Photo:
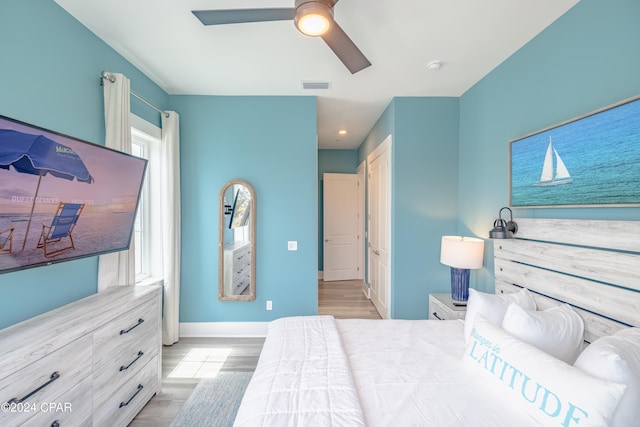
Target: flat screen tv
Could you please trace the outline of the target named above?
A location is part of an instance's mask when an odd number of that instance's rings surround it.
[[[28,268],[129,249],[137,210],[147,164],[146,160],[76,138],[28,124],[0,115],[0,273]]]
[[[229,223],[229,228],[232,229],[242,227],[247,225],[251,208],[251,195],[248,189],[242,185],[236,185],[236,192],[231,212],[231,215]]]

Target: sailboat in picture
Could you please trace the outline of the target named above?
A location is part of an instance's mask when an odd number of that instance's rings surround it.
[[[544,161],[540,181],[536,183],[532,186],[550,186],[566,184],[573,182],[569,172],[561,158],[553,146],[551,136],[549,138],[549,142]],[[555,166],[555,174],[554,171],[554,164],[553,160],[554,154],[556,159]]]

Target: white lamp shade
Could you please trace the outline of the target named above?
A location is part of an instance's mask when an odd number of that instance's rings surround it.
[[[453,268],[470,269],[476,269],[481,268],[483,264],[484,244],[484,240],[470,237],[454,236],[443,236],[441,244],[441,255],[440,262]]]

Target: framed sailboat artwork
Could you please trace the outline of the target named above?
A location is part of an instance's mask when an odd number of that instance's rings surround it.
[[[509,202],[511,207],[559,207],[640,206],[640,95],[582,116],[510,141],[510,177]]]

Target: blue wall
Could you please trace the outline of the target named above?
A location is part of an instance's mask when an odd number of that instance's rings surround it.
[[[0,8],[0,39],[4,42],[0,72],[0,114],[97,143],[104,144],[102,89],[98,83],[101,70],[125,73],[131,80],[132,88],[160,107],[170,107],[181,113],[184,236],[181,321],[264,320],[290,314],[308,314],[316,311],[316,270],[318,266],[318,207],[315,132],[315,101],[311,98],[242,98],[170,96],[50,0],[5,1]],[[577,5],[459,98],[394,98],[358,151],[358,163],[388,135],[393,134],[392,214],[394,239],[392,315],[398,318],[426,318],[428,292],[448,290],[448,268],[439,264],[439,239],[442,234],[457,233],[486,237],[500,207],[507,205],[508,141],[640,93],[640,24],[640,3],[636,0],[581,0]],[[258,300],[253,303],[217,302],[216,294],[217,193],[225,180],[237,177],[245,178],[255,185],[258,199]],[[97,284],[97,257],[52,266],[0,275],[0,328],[95,292]],[[586,209],[528,209],[515,212],[521,216],[639,219],[640,208],[594,208]],[[493,290],[491,245],[488,240],[484,270],[472,272],[472,287]],[[132,98],[133,112],[158,125],[158,115]],[[299,252],[286,252],[286,240],[299,240]],[[263,301],[274,300],[274,310],[266,313]]]
[[[99,144],[104,145],[103,97],[99,79],[102,70],[125,73],[131,80],[132,87],[156,104],[162,106],[168,104],[168,95],[68,14],[51,0],[32,0],[28,1],[3,1],[0,7],[0,39],[2,43],[2,58],[0,62],[0,114]],[[0,328],[9,325],[96,292],[97,286],[97,256],[56,265],[0,275]],[[132,100],[132,111],[152,122],[159,122],[159,115]]]
[[[392,231],[392,277],[391,314],[392,318],[419,319],[428,317],[428,293],[446,291],[449,287],[449,269],[439,263],[440,237],[446,234],[455,234],[457,228],[458,146],[459,107],[458,98],[422,98],[398,97],[393,100],[360,148],[359,155],[361,159],[366,158],[388,135],[392,134],[392,195],[391,199]]]
[[[393,137],[392,215],[393,219],[392,257],[392,318],[426,318],[427,293],[436,291],[447,292],[449,284],[448,268],[439,264],[439,236],[451,233],[487,238],[489,230],[501,207],[508,204],[508,141],[633,96],[640,94],[640,57],[637,53],[640,45],[640,3],[635,0],[616,0],[605,4],[596,0],[582,0],[580,3],[494,70],[460,98],[458,107],[440,108],[438,98],[411,100],[395,97],[359,149],[359,158],[363,159],[390,133]],[[638,220],[639,208],[577,208],[571,209],[518,209],[515,216]],[[486,239],[484,269],[471,272],[471,287],[493,292],[493,241]],[[418,141],[433,141],[439,129],[443,141],[448,141],[451,145],[444,147],[427,143],[422,146]],[[437,161],[436,147],[443,150],[441,162]],[[454,126],[459,126],[459,135],[455,137]],[[416,223],[416,228],[405,226]]]
[[[131,88],[158,106],[175,110],[181,115],[183,231],[182,321],[265,320],[291,314],[311,314],[317,312],[317,163],[315,98],[241,98],[169,96],[156,85],[51,0],[5,1],[0,8],[0,40],[4,40],[2,65],[0,71],[0,114],[104,145],[103,100],[99,77],[102,70],[122,73],[131,79]],[[225,181],[237,177],[246,179],[255,186],[258,201],[257,300],[253,303],[217,302],[217,202],[219,190]],[[56,265],[0,275],[0,328],[7,326],[96,292],[98,258],[94,257]],[[132,97],[132,112],[159,126],[160,118],[156,112]],[[298,252],[287,252],[286,240],[299,240]],[[273,311],[265,312],[266,299],[273,300]]]
[[[358,149],[358,163],[366,161],[367,155],[374,151],[376,147],[382,143],[387,136],[395,134],[395,103],[393,99],[375,124],[367,136]]]
[[[316,101],[314,97],[250,97],[172,96],[171,105],[181,116],[182,264],[180,318],[182,322],[249,321],[265,321],[284,316],[317,314],[317,189]],[[218,301],[217,290],[218,195],[226,181],[237,178],[247,180],[256,191],[257,239],[256,258],[256,300],[252,302]],[[287,251],[288,240],[298,240],[298,251]],[[265,311],[266,300],[273,300],[273,311]]]
[[[636,0],[616,0],[604,2],[597,0],[583,0],[463,95],[460,101],[460,156],[459,205],[460,231],[486,238],[499,209],[508,204],[508,141],[543,128],[551,126],[636,95],[640,94],[640,3]],[[541,209],[517,209],[513,215],[542,217],[638,220],[640,208],[621,208]],[[484,271],[472,272],[478,281],[475,287],[493,292],[492,241],[487,239]]]
[[[324,192],[323,183],[323,173],[335,173],[356,174],[358,165],[358,154],[357,150],[322,149],[318,151],[318,245],[318,271],[323,271],[323,235],[324,231],[323,226],[323,196]]]

